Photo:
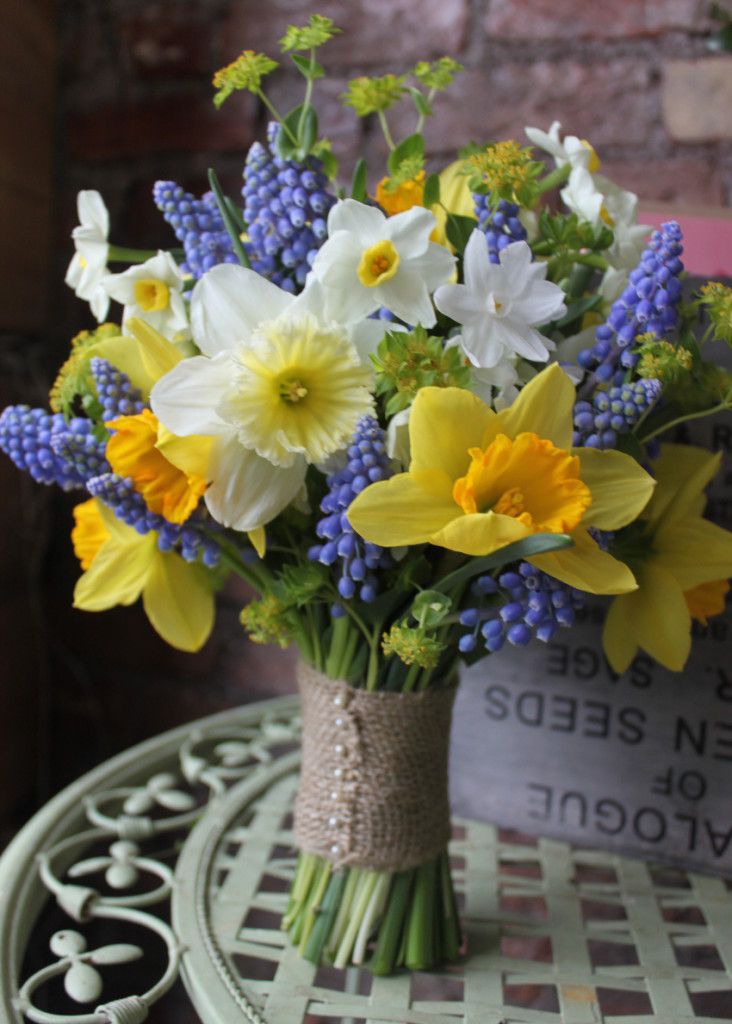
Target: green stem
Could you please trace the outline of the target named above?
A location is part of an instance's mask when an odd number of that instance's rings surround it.
[[[345,968],[350,958],[351,951],[355,942],[363,919],[377,883],[379,873],[375,871],[365,870],[360,880],[359,890],[356,896],[354,909],[334,961],[334,966],[341,969]]]
[[[415,129],[415,134],[422,132],[426,118],[426,115],[422,112],[420,112],[418,118]],[[432,102],[436,94],[436,90],[432,87],[428,93],[426,99],[428,106]]]
[[[378,110],[377,114],[385,139],[390,150],[396,149],[388,124],[384,111]]]
[[[292,143],[297,146],[299,142],[273,104],[261,89],[256,94],[275,119],[282,127]]]
[[[308,940],[303,954],[305,959],[315,964],[319,964],[322,958],[325,945],[333,928],[333,924],[344,894],[344,890],[347,882],[348,870],[331,873],[327,889],[323,898],[320,910],[317,914],[317,919]]]
[[[572,167],[567,163],[551,172],[542,179],[536,182],[538,195],[555,188],[567,181]]]
[[[318,862],[318,858],[312,854],[299,852],[295,874],[292,885],[289,905],[281,924],[282,930],[289,930],[303,906],[311,885]]]
[[[450,871],[449,856],[448,852],[444,851],[440,859],[439,872],[439,881],[441,894],[443,933],[443,954],[445,959],[453,960],[457,957],[461,943],[461,935],[453,885]]]
[[[122,247],[110,244],[108,248],[108,262],[115,262],[142,263],[152,258],[156,255],[156,251]]]
[[[352,962],[357,965],[362,964],[366,954],[367,942],[384,908],[392,879],[392,873],[379,872],[374,890],[365,911],[357,936],[352,957]]]
[[[379,934],[374,955],[369,967],[373,974],[384,976],[392,973],[396,964],[397,954],[414,875],[412,870],[395,873],[383,922]]]
[[[358,868],[350,868],[347,872],[347,878],[344,891],[333,927],[325,950],[326,956],[334,957],[341,943],[348,925],[351,907],[358,889],[362,874],[362,870]]]
[[[326,892],[332,869],[331,863],[323,860],[319,866],[317,879],[312,897],[309,902],[307,910],[304,916],[303,925],[298,950],[300,954],[304,954],[309,939],[316,922],[316,918],[321,908],[321,904]]]
[[[669,421],[662,425],[643,437],[638,438],[640,443],[645,443],[653,438],[682,423],[712,415],[730,409],[730,403],[726,400],[713,407],[697,412],[683,415]]]
[[[410,970],[418,970],[429,969],[434,963],[434,953],[435,905],[437,860],[432,860],[416,869],[414,893],[407,926],[406,965]]]
[[[340,670],[343,658],[343,653],[349,636],[351,632],[351,625],[349,619],[345,616],[334,621],[329,651],[325,663],[325,674],[334,679],[340,678]]]

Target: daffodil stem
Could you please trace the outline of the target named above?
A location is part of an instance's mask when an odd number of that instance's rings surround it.
[[[418,118],[415,129],[415,134],[422,132],[426,118],[425,112],[420,112]],[[428,106],[431,104],[436,94],[436,90],[432,87],[428,93],[426,98],[426,102]]]
[[[568,179],[571,169],[570,165],[567,163],[555,169],[537,182],[537,193],[540,195],[563,184]]]
[[[385,139],[390,150],[396,149],[395,144],[392,136],[389,127],[384,111],[378,110],[377,114],[382,130]]]
[[[683,415],[665,423],[649,433],[638,439],[640,443],[646,443],[661,434],[683,423],[715,414],[730,409],[730,402],[724,401],[714,407]]]
[[[152,258],[156,255],[156,251],[122,247],[110,244],[108,250],[108,262],[142,263]]]

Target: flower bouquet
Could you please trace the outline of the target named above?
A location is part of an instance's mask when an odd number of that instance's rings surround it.
[[[377,116],[389,150],[385,175],[372,188],[362,159],[348,188],[338,184],[336,159],[319,132],[313,90],[324,71],[318,53],[337,30],[329,19],[313,15],[305,27],[290,27],[280,44],[305,78],[304,102],[282,117],[262,84],[278,64],[267,55],[246,51],[214,77],[217,106],[239,88],[255,94],[272,114],[266,143],[252,145],[244,164],[243,204],[224,194],[212,170],[210,192],[196,197],[171,181],[156,182],[152,197],[179,244],[152,254],[110,244],[107,211],[98,192],[81,192],[68,282],[102,324],[76,336],[50,393],[50,410],[11,406],[0,417],[0,447],[39,482],[81,492],[71,537],[83,571],[74,590],[74,606],[92,612],[141,600],[154,629],[183,651],[201,648],[214,624],[214,594],[230,573],[246,579],[259,594],[240,614],[253,642],[298,646],[303,707],[303,764],[294,824],[299,857],[282,926],[305,957],[316,962],[366,964],[375,973],[427,968],[458,955],[461,938],[448,856],[447,746],[458,667],[511,645],[545,642],[572,623],[587,594],[611,595],[603,643],[612,668],[624,672],[640,647],[671,669],[681,670],[690,650],[691,620],[721,612],[732,566],[732,537],[704,518],[704,488],[719,468],[719,458],[696,447],[665,442],[676,425],[732,406],[731,376],[708,356],[714,339],[732,341],[732,290],[712,282],[684,299],[681,230],[673,221],[652,234],[636,221],[636,197],[597,174],[599,162],[589,142],[528,128],[530,147],[514,140],[469,145],[449,167],[427,174],[422,131],[436,98],[462,69],[451,58],[417,64],[408,74],[354,79],[342,99],[359,117]],[[415,104],[416,130],[395,142],[387,117],[396,103]],[[120,324],[105,323],[111,299],[121,306]]]

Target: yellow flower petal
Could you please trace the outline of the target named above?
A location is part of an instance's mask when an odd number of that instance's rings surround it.
[[[704,626],[708,626],[708,618],[718,616],[724,612],[726,604],[726,596],[731,588],[727,579],[719,579],[700,584],[684,592],[684,598],[692,618],[698,621]]]
[[[180,437],[169,431],[163,424],[159,423],[156,447],[171,464],[189,476],[196,476],[209,480],[209,464],[214,438],[209,436],[195,435]]]
[[[701,448],[689,445],[663,444],[659,458],[654,462],[653,471],[658,483],[652,500],[647,508],[645,517],[652,523],[659,523],[662,519],[670,521],[685,517],[693,510],[698,512],[699,496],[718,471],[721,459],[721,451],[715,454]]]
[[[110,536],[99,510],[100,503],[96,498],[92,498],[75,506],[73,512],[75,524],[71,532],[71,538],[74,552],[80,563],[82,570],[89,569],[96,556]]]
[[[533,532],[517,519],[509,516],[489,512],[462,515],[454,519],[432,536],[431,543],[455,551],[474,556],[486,555],[524,538]]]
[[[592,502],[585,516],[585,522],[603,530],[614,530],[626,525],[636,519],[648,502],[654,490],[654,480],[633,458],[620,452],[609,450],[602,451],[590,448],[579,448],[572,451],[581,460],[580,478],[591,490]]]
[[[682,590],[672,576],[656,564],[645,562],[638,568],[637,574],[639,589],[625,598],[624,614],[641,647],[658,662],[673,671],[682,671],[691,649],[691,618]]]
[[[653,563],[671,574],[683,590],[688,590],[700,584],[732,575],[732,533],[706,520],[694,517],[677,520],[668,525],[666,520],[661,524],[653,540]]]
[[[475,217],[474,201],[468,185],[468,177],[462,171],[464,161],[458,160],[445,167],[439,174],[440,186],[440,197],[441,203],[449,212],[469,217]]]
[[[248,532],[247,535],[250,542],[254,548],[259,558],[263,558],[266,551],[266,532],[264,527],[262,526]]]
[[[622,594],[635,589],[636,584],[632,571],[622,562],[602,551],[586,530],[579,528],[571,534],[575,546],[544,554],[533,556],[527,560],[550,575],[578,589],[596,594]]]
[[[120,543],[113,537],[103,545],[95,557],[90,567],[78,580],[74,592],[74,607],[88,611],[106,610],[118,604],[130,605],[138,599],[146,583],[153,558],[156,553],[156,538],[153,532],[142,538],[132,528],[127,527],[131,534],[136,534],[136,542],[131,537],[127,543]]]
[[[139,343],[142,363],[151,380],[155,382],[175,367],[183,357],[178,349],[148,324],[140,318],[130,318],[126,325]]]
[[[444,471],[452,481],[464,475],[471,460],[467,449],[475,446],[484,447],[484,437],[497,415],[478,397],[463,389],[426,387],[419,391],[413,404],[410,418],[409,429],[412,460],[410,470],[437,469]]]
[[[106,360],[128,377],[133,385],[142,392],[143,399],[147,400],[151,389],[156,379],[151,376],[143,361],[141,347],[135,338],[124,336],[118,336],[101,341],[98,346],[94,346],[94,355]]]
[[[572,444],[573,425],[572,414],[576,395],[574,386],[565,372],[554,362],[525,385],[512,405],[498,412],[495,423],[495,432],[502,432],[513,438],[523,432],[532,432],[543,438],[550,440],[557,448],[570,449]]]
[[[632,662],[638,650],[638,645],[632,623],[626,614],[628,595],[620,595],[613,601],[607,613],[603,630],[603,645],[606,656],[612,668],[616,673],[621,674],[625,672]]]
[[[191,652],[200,650],[210,634],[214,620],[214,600],[212,590],[205,571],[201,566],[188,564],[179,555],[156,552],[143,593],[144,609],[151,623],[160,636],[170,645],[181,650]]]
[[[397,475],[386,481],[375,483],[364,489],[350,506],[347,515],[354,530],[368,541],[387,547],[424,543],[457,515],[463,516],[452,498],[452,480],[444,473],[437,470],[423,470],[413,473]]]

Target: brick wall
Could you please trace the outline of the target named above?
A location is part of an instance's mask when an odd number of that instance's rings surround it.
[[[435,162],[468,140],[521,135],[524,124],[546,127],[553,118],[596,144],[608,173],[646,198],[686,204],[727,204],[732,186],[732,57],[711,53],[705,3],[689,0],[387,0],[165,0],[64,0],[60,7],[61,98],[58,165],[58,255],[55,281],[56,313],[48,359],[49,377],[70,333],[89,323],[88,311],[60,285],[69,252],[65,239],[75,219],[74,195],[79,188],[99,188],[111,209],[114,241],[124,245],[166,245],[172,240],[149,199],[154,179],[172,177],[193,189],[205,189],[205,169],[213,163],[231,193],[238,189],[245,148],[263,131],[265,115],[249,97],[235,97],[216,113],[211,103],[210,73],[246,46],[273,51],[286,24],[318,9],[348,31],[322,51],[334,80],[319,84],[323,130],[331,136],[346,173],[361,152],[383,152],[375,126],[360,124],[337,103],[337,95],[352,75],[405,68],[418,59],[451,53],[469,69],[458,88],[439,100],[426,135]],[[139,609],[125,609],[94,617],[69,608],[76,568],[68,546],[69,502],[59,497],[55,506],[56,531],[47,561],[46,605],[52,678],[51,789],[122,746],[188,718],[293,685],[287,656],[253,647],[242,637],[236,613],[243,596],[231,591],[224,598],[215,636],[200,655],[190,658],[171,652],[150,632]],[[300,77],[284,74],[271,79],[277,105],[286,108],[297,101]],[[405,109],[393,118],[398,131],[412,130]]]

